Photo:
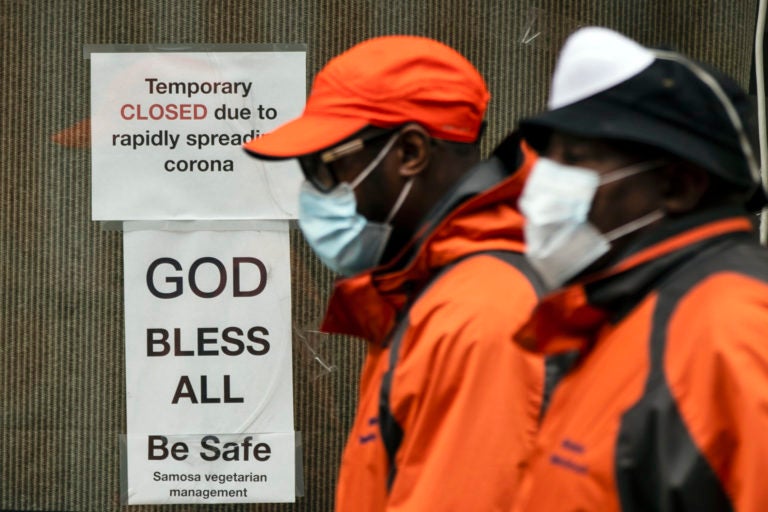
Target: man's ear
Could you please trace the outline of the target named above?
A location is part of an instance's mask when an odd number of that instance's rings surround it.
[[[430,160],[432,156],[431,136],[421,125],[414,123],[409,123],[401,129],[400,136],[400,152],[401,160],[399,174],[404,177],[412,177],[420,173],[429,166]]]
[[[662,191],[664,204],[666,212],[672,215],[678,215],[687,213],[697,208],[706,194],[711,184],[709,174],[704,170],[696,166],[690,165],[684,162],[674,162],[663,169],[664,185]]]

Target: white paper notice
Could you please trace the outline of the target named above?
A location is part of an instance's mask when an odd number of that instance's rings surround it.
[[[127,481],[124,485],[127,504],[162,503],[287,502],[295,501],[295,462],[291,335],[291,316],[288,227],[286,221],[253,221],[250,230],[227,230],[227,222],[209,222],[217,231],[190,222],[190,230],[167,231],[143,230],[140,223],[126,223],[124,235],[127,433],[126,438]]]
[[[300,115],[304,106],[306,94],[305,50],[298,51],[228,52],[197,52],[91,53],[92,216],[94,220],[295,219],[301,174],[295,161],[265,162],[248,156],[241,147],[244,142],[259,136]]]

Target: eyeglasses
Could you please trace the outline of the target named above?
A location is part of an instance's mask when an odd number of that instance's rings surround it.
[[[393,133],[396,129],[389,129],[384,131],[378,132],[355,138],[324,151],[298,157],[298,162],[307,181],[320,191],[325,193],[330,191],[339,184],[339,180],[332,168],[332,163],[360,151],[369,143],[384,136]]]

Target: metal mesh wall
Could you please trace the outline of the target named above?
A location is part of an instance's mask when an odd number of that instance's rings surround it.
[[[556,51],[566,34],[580,25],[598,24],[616,28],[646,44],[670,44],[691,55],[723,68],[747,86],[749,79],[756,0],[386,0],[0,0],[0,18],[0,304],[0,509],[18,510],[110,511],[119,509],[119,435],[125,432],[121,233],[105,230],[90,220],[90,155],[87,147],[89,104],[89,69],[81,48],[86,44],[225,43],[307,43],[310,77],[331,57],[363,39],[380,34],[407,33],[430,36],[448,43],[469,57],[485,75],[493,95],[483,149],[487,152],[514,124],[516,118],[543,108]],[[321,368],[298,336],[319,319],[333,278],[310,253],[297,230],[291,229],[291,255],[294,321],[297,328],[294,345],[296,427],[303,432],[306,493],[291,505],[131,507],[137,510],[195,510],[324,511],[332,509],[334,480],[345,434],[354,409],[356,379],[364,348],[358,340],[334,338],[319,346],[324,359],[337,367],[330,374]]]

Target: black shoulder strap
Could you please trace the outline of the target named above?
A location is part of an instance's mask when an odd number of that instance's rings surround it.
[[[380,391],[379,412],[379,420],[381,436],[386,449],[389,465],[387,488],[391,488],[397,473],[395,456],[402,441],[403,433],[402,429],[394,417],[390,405],[390,395],[394,371],[397,365],[400,348],[403,336],[409,325],[407,313],[411,305],[417,301],[438,279],[464,260],[481,255],[489,255],[497,258],[513,266],[527,277],[539,297],[544,293],[545,287],[542,280],[536,273],[522,254],[516,252],[496,250],[498,251],[484,251],[471,254],[459,259],[444,267],[430,279],[426,286],[411,300],[408,306],[403,309],[404,313],[398,322],[390,337],[390,354],[388,369],[383,378]]]

